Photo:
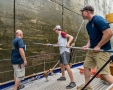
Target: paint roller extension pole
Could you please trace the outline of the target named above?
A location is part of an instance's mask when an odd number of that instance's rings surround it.
[[[59,47],[65,47],[67,46],[62,46],[55,44],[49,44],[37,43],[32,43],[35,44],[44,45],[48,46]],[[66,48],[71,48],[83,50],[82,47],[75,47],[69,46]],[[113,50],[102,50],[102,49],[99,51],[104,52],[112,52],[113,54]],[[93,48],[88,48],[85,50],[93,50]]]

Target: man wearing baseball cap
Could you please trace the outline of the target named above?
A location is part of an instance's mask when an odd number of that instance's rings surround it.
[[[88,51],[88,52],[85,59],[84,64],[84,72],[85,80],[85,84],[87,84],[90,79],[91,75],[91,69],[95,69],[93,68],[97,67],[97,70],[101,70],[99,69],[108,61],[110,57],[110,53],[108,52],[100,52],[100,49],[107,50],[111,49],[110,39],[112,36],[112,31],[108,23],[103,17],[96,15],[94,15],[94,7],[90,5],[85,6],[82,10],[80,10],[82,14],[83,19],[87,19],[88,21],[87,25],[86,26],[86,27],[88,34],[89,35],[87,44],[84,47],[83,45],[83,50],[86,50],[88,48],[93,48],[93,51]],[[112,84],[113,82],[113,76],[110,74],[109,63],[100,73],[103,78],[109,83],[107,84]],[[84,89],[87,90],[92,90],[90,84],[88,84],[88,86]],[[79,90],[81,90],[84,86],[85,85],[81,85],[76,88]]]
[[[61,81],[65,81],[66,80],[65,73],[65,67],[69,75],[71,81],[69,85],[65,87],[68,89],[70,89],[76,86],[76,84],[75,84],[73,75],[69,65],[70,55],[70,51],[68,47],[73,40],[73,36],[70,35],[62,31],[60,25],[56,25],[53,31],[56,31],[54,32],[58,34],[58,45],[61,46],[65,46],[63,47],[59,47],[60,55],[60,64],[62,75],[61,77],[56,80]],[[68,42],[67,40],[68,37]]]

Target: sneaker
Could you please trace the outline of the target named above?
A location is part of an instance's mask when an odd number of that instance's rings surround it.
[[[61,77],[56,80],[58,81],[65,81],[67,79],[65,77]]]
[[[18,88],[16,89],[18,90],[23,89],[25,86],[26,85],[20,84]]]
[[[66,89],[70,89],[76,86],[75,82],[70,82],[70,83],[67,87],[66,85]]]

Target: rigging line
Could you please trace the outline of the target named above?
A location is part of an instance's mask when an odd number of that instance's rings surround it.
[[[85,20],[83,20],[78,31],[76,36],[74,40],[75,43],[78,37],[78,35],[83,25],[84,21]]]
[[[74,44],[76,44],[76,41],[78,37],[78,35],[80,32],[82,25],[83,27],[84,20],[83,20],[80,26],[76,36],[74,40]],[[71,53],[70,56],[71,54],[70,60],[72,60],[73,55],[74,57],[75,49],[71,49]]]

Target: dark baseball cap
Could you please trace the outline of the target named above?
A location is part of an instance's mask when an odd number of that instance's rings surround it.
[[[94,11],[94,7],[90,5],[85,6],[83,9],[79,10],[82,12],[85,10],[92,11]]]

